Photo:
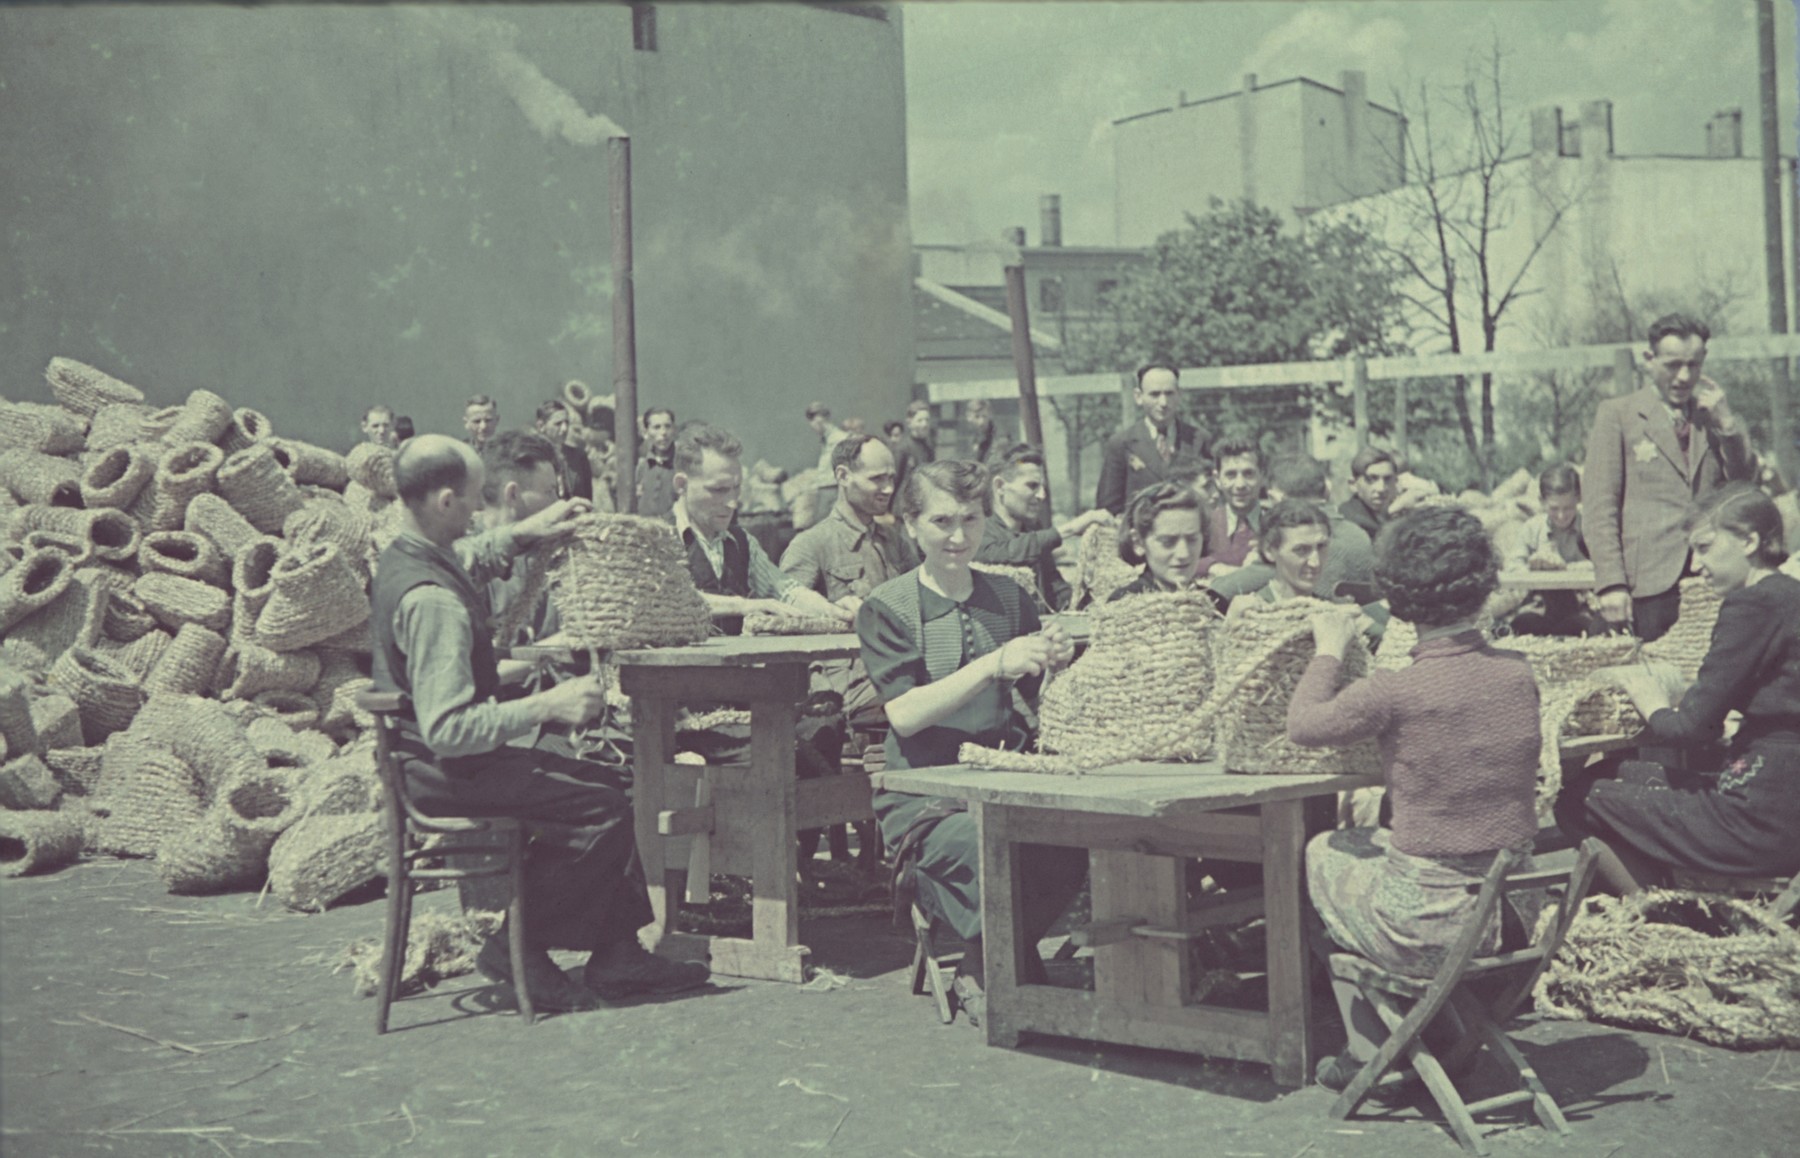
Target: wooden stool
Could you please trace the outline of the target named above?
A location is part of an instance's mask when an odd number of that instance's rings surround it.
[[[944,955],[937,954],[933,939],[931,919],[916,903],[911,906],[911,918],[915,934],[915,947],[911,987],[913,995],[923,995],[929,990],[936,1003],[940,1020],[944,1024],[950,1024],[955,1017],[950,1002],[950,985],[945,976],[947,969],[953,978],[955,968],[962,958],[961,952]]]

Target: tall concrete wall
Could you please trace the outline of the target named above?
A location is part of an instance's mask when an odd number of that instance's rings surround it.
[[[599,113],[633,133],[641,399],[735,426],[753,453],[798,465],[817,452],[798,411],[810,397],[830,397],[841,413],[897,414],[909,396],[913,356],[900,23],[799,5],[658,5],[656,52],[635,51],[625,5],[457,7],[85,7],[0,10],[0,216],[0,394],[47,397],[39,372],[53,354],[91,361],[170,403],[201,386],[268,413],[281,433],[343,446],[370,401],[387,401],[426,429],[459,432],[463,398],[480,391],[500,399],[503,425],[515,425],[570,377],[612,389],[607,169]]]

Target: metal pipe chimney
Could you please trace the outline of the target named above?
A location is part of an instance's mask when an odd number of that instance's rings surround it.
[[[1045,194],[1040,197],[1040,245],[1046,247],[1060,247],[1062,242],[1060,194]]]

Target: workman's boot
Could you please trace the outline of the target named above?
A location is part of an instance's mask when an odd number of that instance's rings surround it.
[[[668,994],[700,987],[710,980],[710,969],[705,963],[694,961],[677,962],[646,951],[633,938],[605,952],[595,951],[584,968],[583,981],[587,988],[606,1000],[613,1001],[635,996]]]

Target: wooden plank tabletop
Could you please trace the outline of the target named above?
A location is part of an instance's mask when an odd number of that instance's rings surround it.
[[[618,666],[728,668],[858,657],[861,643],[853,632],[814,635],[714,637],[703,643],[679,646],[651,647],[603,652],[603,661]],[[568,662],[589,650],[547,643],[516,646],[506,650],[506,657],[528,661]]]
[[[1512,570],[1502,571],[1499,576],[1499,584],[1502,588],[1520,590],[1567,590],[1584,591],[1593,590],[1596,585],[1595,571],[1591,566],[1570,568],[1562,570]]]
[[[1327,794],[1380,784],[1378,775],[1253,775],[1227,772],[1217,761],[1197,764],[1132,762],[1094,770],[1079,776],[985,770],[959,766],[885,771],[871,775],[876,787],[901,792],[948,797],[977,803],[1051,808],[1138,817],[1167,817]]]
[[[1644,743],[1642,732],[1628,735],[1623,734],[1571,737],[1561,739],[1560,752],[1563,758],[1586,756],[1634,748]]]

